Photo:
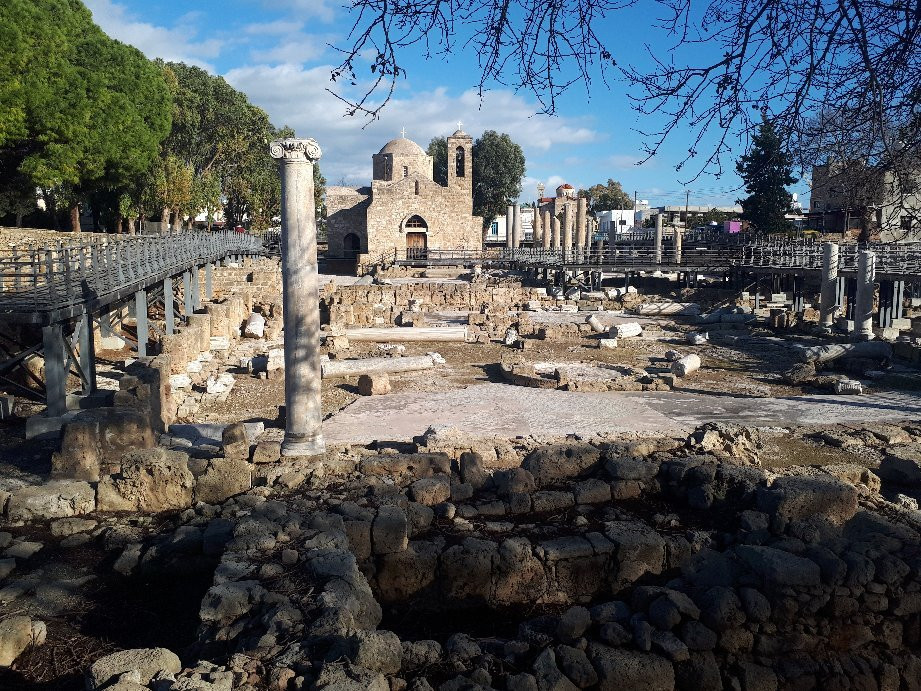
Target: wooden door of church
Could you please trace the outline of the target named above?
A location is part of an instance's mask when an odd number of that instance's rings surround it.
[[[406,253],[407,259],[426,259],[427,237],[426,233],[420,232],[406,232]]]

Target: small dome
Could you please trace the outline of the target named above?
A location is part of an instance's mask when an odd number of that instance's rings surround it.
[[[453,133],[452,138],[472,138],[468,134],[461,129],[459,129]]]
[[[574,189],[570,184],[566,183],[564,183],[557,188],[557,190],[569,190]]]
[[[380,150],[379,154],[410,155],[426,155],[424,150],[417,143],[405,138],[397,138],[389,142]]]

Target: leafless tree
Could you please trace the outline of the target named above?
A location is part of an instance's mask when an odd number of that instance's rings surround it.
[[[480,60],[479,90],[495,83],[534,94],[543,112],[554,113],[560,94],[580,82],[588,89],[593,77],[606,81],[612,70],[629,81],[637,110],[663,125],[645,132],[645,155],[652,157],[676,130],[692,141],[679,169],[693,161],[687,176],[692,179],[704,171],[721,174],[725,157],[738,149],[737,136],[747,137],[766,114],[791,150],[805,149],[815,141],[814,125],[822,112],[836,112],[837,121],[867,134],[862,159],[873,165],[905,167],[917,160],[921,129],[921,0],[711,0],[702,6],[687,0],[658,0],[660,19],[636,31],[648,30],[655,43],[646,46],[653,68],[619,65],[609,46],[603,22],[634,1],[594,0],[349,0],[355,19],[348,47],[342,49],[343,61],[332,77],[357,85],[368,77],[360,69],[369,54],[370,86],[357,100],[341,95],[352,113],[376,117],[392,94],[397,80],[406,73],[399,55],[410,46],[423,46],[426,56],[475,51]]]

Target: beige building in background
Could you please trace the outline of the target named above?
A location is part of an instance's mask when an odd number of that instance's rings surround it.
[[[430,249],[474,249],[482,246],[482,218],[473,216],[472,183],[472,156],[473,138],[459,130],[447,138],[448,158],[447,186],[433,181],[433,159],[416,143],[404,137],[390,141],[373,157],[373,179],[370,187],[328,187],[326,193],[328,228],[328,257],[351,258],[365,253],[372,260],[395,249],[399,257],[424,257]]]

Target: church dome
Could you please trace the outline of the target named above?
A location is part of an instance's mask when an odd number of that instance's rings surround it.
[[[411,140],[404,138],[398,138],[390,141],[380,150],[379,155],[387,154],[400,155],[426,155],[424,150],[417,144]]]

